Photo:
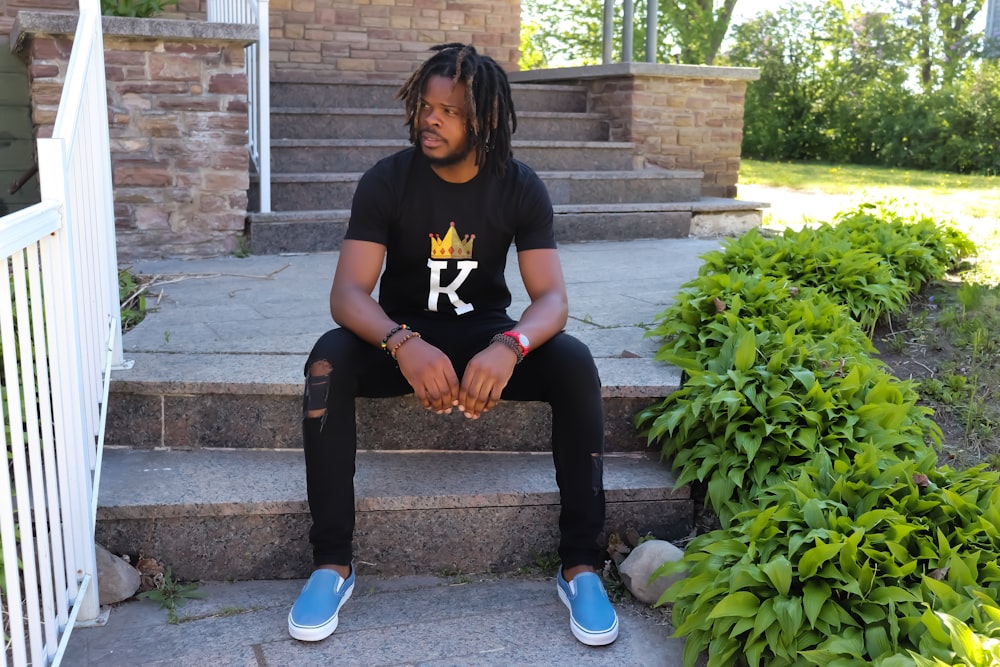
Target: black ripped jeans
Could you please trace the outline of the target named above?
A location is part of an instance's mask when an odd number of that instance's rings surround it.
[[[321,336],[307,360],[303,426],[308,500],[313,523],[310,532],[315,564],[350,565],[355,517],[354,484],[356,445],[355,397],[396,397],[413,391],[390,356],[344,329],[334,329]],[[516,368],[500,400],[544,401],[551,405],[553,457],[561,501],[559,554],[564,567],[601,564],[599,540],[605,517],[603,478],[604,422],[599,376],[589,349],[580,340],[562,332],[529,353]],[[458,320],[398,318],[449,356],[460,378],[470,358],[487,346],[494,334],[511,329],[516,324],[503,313],[462,317]],[[327,361],[332,369],[329,377],[309,375],[314,363]],[[325,408],[325,415],[305,417]]]

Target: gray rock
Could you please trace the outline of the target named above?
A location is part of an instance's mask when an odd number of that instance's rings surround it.
[[[100,605],[108,605],[123,601],[133,596],[140,587],[140,575],[137,569],[122,559],[101,546],[97,544],[96,549],[97,573]]]
[[[669,542],[661,540],[649,540],[638,545],[625,559],[619,567],[619,573],[624,584],[636,599],[648,604],[654,604],[669,586],[683,577],[683,573],[657,578],[650,582],[651,574],[667,561],[678,561],[683,558],[684,552]]]

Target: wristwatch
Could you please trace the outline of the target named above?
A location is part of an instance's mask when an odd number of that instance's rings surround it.
[[[509,337],[517,342],[521,349],[521,353],[520,358],[528,354],[530,347],[530,342],[527,336],[521,333],[514,331],[507,331],[502,334]]]

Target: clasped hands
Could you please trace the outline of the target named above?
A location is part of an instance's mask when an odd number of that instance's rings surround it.
[[[470,419],[476,419],[496,405],[513,372],[517,359],[513,351],[503,345],[490,345],[472,358],[466,366],[461,383],[449,358],[440,349],[421,339],[417,339],[399,349],[397,359],[400,370],[413,389],[417,398],[425,408],[439,414],[450,414],[455,407]]]

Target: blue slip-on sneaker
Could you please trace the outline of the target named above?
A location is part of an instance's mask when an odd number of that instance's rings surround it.
[[[288,617],[288,629],[292,638],[302,641],[319,641],[331,635],[337,628],[339,611],[352,595],[355,581],[355,575],[352,567],[351,575],[345,580],[334,571],[329,569],[319,569],[313,572],[293,606]]]
[[[570,582],[565,582],[561,566],[557,575],[557,589],[560,598],[570,611],[570,627],[573,634],[583,644],[594,646],[608,645],[616,640],[619,630],[618,618],[609,600],[600,578],[596,573],[590,572],[580,573]]]

